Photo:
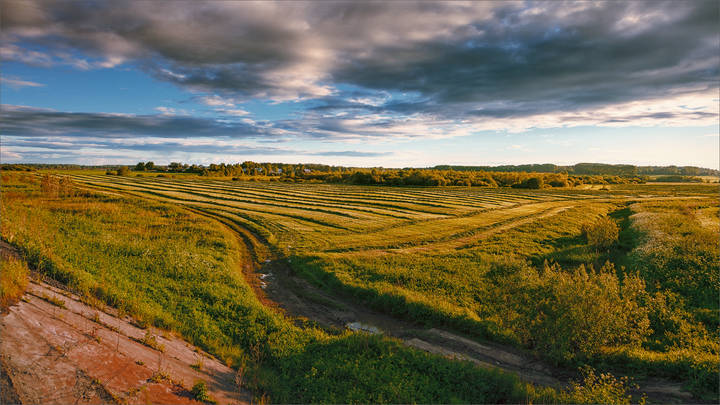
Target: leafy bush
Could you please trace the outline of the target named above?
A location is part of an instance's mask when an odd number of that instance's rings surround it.
[[[639,345],[650,332],[647,308],[643,306],[641,300],[645,293],[644,282],[635,275],[626,276],[622,282],[618,279],[613,265],[607,264],[598,271],[581,266],[573,272],[564,272],[556,265],[546,265],[542,273],[529,268],[511,278],[512,288],[501,298],[517,316],[509,323],[522,342],[558,363],[566,363],[588,358],[597,353],[602,346],[616,344]]]
[[[542,177],[538,176],[532,177],[526,179],[520,183],[512,185],[512,187],[516,188],[535,189],[539,189],[543,187],[544,181]]]
[[[569,403],[586,404],[629,404],[633,403],[633,399],[631,395],[627,393],[629,388],[633,388],[629,382],[627,377],[616,378],[611,373],[603,373],[596,375],[594,370],[589,367],[582,368],[583,382],[581,383],[574,381],[564,401]],[[636,402],[641,404],[645,404],[645,397]]]
[[[614,220],[606,216],[602,216],[592,223],[583,225],[581,230],[584,237],[589,245],[597,249],[606,249],[613,245],[618,239],[619,229]]]
[[[202,380],[198,380],[193,386],[191,390],[192,396],[197,400],[202,402],[213,403],[217,402],[208,394],[207,387],[206,383]]]

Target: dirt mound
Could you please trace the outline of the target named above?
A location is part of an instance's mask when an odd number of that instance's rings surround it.
[[[77,296],[43,282],[32,281],[21,301],[0,318],[0,364],[2,368],[2,403],[74,403],[78,404],[135,403],[189,404],[196,403],[189,389],[198,381],[206,381],[209,395],[221,404],[232,403],[249,403],[252,395],[238,388],[236,372],[183,340],[170,336],[156,336],[153,332],[136,327],[129,318],[122,319],[82,303]]]

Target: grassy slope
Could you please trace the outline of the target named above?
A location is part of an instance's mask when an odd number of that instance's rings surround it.
[[[237,221],[292,258],[294,268],[319,285],[356,296],[375,308],[430,324],[450,326],[471,334],[536,348],[555,361],[575,363],[579,361],[636,375],[653,374],[683,379],[701,396],[718,391],[709,378],[717,374],[717,346],[707,334],[718,323],[714,314],[673,301],[664,290],[642,285],[638,293],[631,275],[642,258],[631,252],[643,232],[633,227],[627,196],[638,193],[671,196],[679,192],[696,196],[708,195],[708,186],[616,186],[609,191],[565,190],[536,191],[453,188],[438,189],[244,183],[153,178],[126,178],[100,175],[76,177],[102,188],[140,193],[149,198],[201,208]],[[262,381],[275,398],[291,398],[298,393],[287,389],[289,375],[300,385],[322,380],[329,384],[338,372],[362,381],[361,369],[338,371],[335,367],[347,359],[317,357],[310,348],[326,347],[329,353],[354,352],[352,340],[313,336],[296,331],[272,335],[272,339],[294,335],[303,342],[280,362],[275,354],[265,356]],[[590,248],[580,236],[580,226],[597,215],[609,214],[621,225],[620,242],[607,252]],[[588,335],[575,320],[561,315],[585,306],[602,321],[606,311],[592,312],[600,301],[618,310],[614,325],[610,323]],[[591,262],[598,269],[607,259],[619,265],[615,271],[587,275],[543,270],[543,261],[555,261],[569,270]],[[303,398],[341,400],[313,384],[314,391]],[[564,337],[541,349],[532,334]],[[647,321],[642,338],[628,336],[626,332]],[[535,216],[563,204],[566,209],[533,221]],[[435,393],[423,398],[455,398],[453,392]],[[672,336],[692,330],[694,338],[683,341]],[[566,342],[581,339],[589,341],[584,347],[567,346]],[[669,300],[662,314],[647,310]],[[556,318],[546,316],[537,327],[538,313],[556,313]],[[291,363],[308,372],[297,377],[298,369],[284,370]],[[249,340],[241,342],[245,349],[259,343]],[[526,214],[532,220],[513,225]],[[492,233],[492,228],[509,225],[500,232]],[[621,315],[624,311],[638,314],[635,318]],[[372,400],[390,399],[388,392]],[[393,398],[408,398],[398,390]],[[310,365],[316,362],[322,363],[322,370]],[[265,342],[264,354],[273,352]],[[243,324],[255,328],[256,320]],[[208,316],[216,319],[223,311]]]
[[[2,237],[20,248],[26,258],[39,270],[65,282],[88,297],[97,297],[136,316],[146,323],[177,330],[190,340],[244,369],[246,383],[259,393],[266,392],[275,402],[523,402],[530,399],[558,399],[553,390],[537,391],[512,376],[412,350],[389,339],[349,333],[333,336],[312,329],[300,330],[281,317],[260,305],[237,270],[242,256],[234,238],[216,224],[170,205],[137,199],[86,193],[56,197],[38,191],[38,180],[29,176],[3,174]]]

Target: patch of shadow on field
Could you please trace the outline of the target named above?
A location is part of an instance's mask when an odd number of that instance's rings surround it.
[[[610,260],[619,268],[623,266],[628,267],[632,264],[629,259],[629,255],[638,245],[640,237],[639,233],[632,225],[632,221],[630,218],[633,213],[631,206],[635,202],[628,202],[625,206],[608,214],[608,216],[612,218],[617,222],[619,229],[618,241],[611,248],[608,255]]]
[[[530,257],[531,263],[535,266],[541,266],[546,262],[557,263],[566,268],[576,266],[593,262],[597,260],[599,255],[586,245],[588,244],[581,235],[572,235],[549,240],[543,241],[543,245],[552,247],[552,251],[545,254]]]

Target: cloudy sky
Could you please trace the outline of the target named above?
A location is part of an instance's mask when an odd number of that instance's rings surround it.
[[[130,1],[84,2],[2,0],[1,132],[2,162],[56,162],[90,164],[133,163],[139,161],[204,163],[245,161],[300,162],[392,167],[467,164],[573,163],[584,162],[697,165],[717,168],[720,83],[720,9],[717,1],[501,2],[364,2]]]

